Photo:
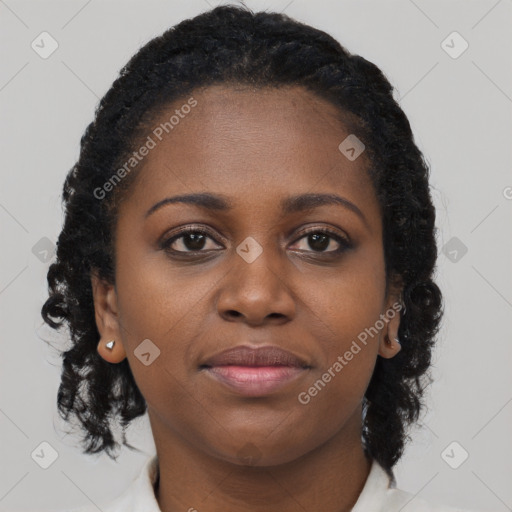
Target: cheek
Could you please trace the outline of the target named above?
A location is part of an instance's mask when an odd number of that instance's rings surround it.
[[[309,284],[310,294],[306,303],[309,309],[312,321],[309,325],[314,336],[318,341],[318,350],[317,368],[310,381],[313,387],[306,391],[305,402],[314,397],[318,408],[327,407],[329,401],[334,400],[343,408],[343,404],[349,408],[360,402],[371,377],[377,356],[382,321],[379,320],[385,303],[385,275],[384,264],[379,247],[377,246],[358,252],[340,268],[319,280],[318,275]]]
[[[330,349],[341,350],[348,343],[366,329],[374,325],[383,311],[385,303],[385,271],[381,245],[374,243],[349,254],[340,267],[333,270],[323,276],[317,273],[309,284],[310,292],[308,302],[315,316],[321,319],[334,337],[334,342],[328,345]]]
[[[180,391],[179,382],[185,381],[187,362],[190,358],[189,350],[201,324],[204,320],[202,313],[202,303],[205,299],[205,290],[212,286],[200,280],[187,277],[187,269],[172,269],[160,252],[145,252],[139,248],[132,251],[121,250],[117,261],[116,274],[119,319],[121,324],[121,333],[128,360],[138,387],[148,402],[158,399],[161,389]],[[142,356],[148,352],[150,356]],[[150,364],[143,364],[149,360]]]
[[[190,325],[199,320],[194,318],[195,312],[199,307],[209,285],[203,280],[191,277],[192,269],[184,267],[174,267],[167,261],[163,252],[143,247],[142,243],[132,250],[119,251],[116,274],[119,313],[127,333],[132,339],[154,338],[155,342],[166,346]]]

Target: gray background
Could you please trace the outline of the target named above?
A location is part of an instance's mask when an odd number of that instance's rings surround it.
[[[438,215],[440,253],[438,279],[446,300],[446,313],[435,357],[432,385],[422,427],[412,431],[413,440],[395,471],[400,487],[425,499],[468,508],[502,511],[512,510],[512,386],[510,329],[512,316],[511,255],[512,194],[511,157],[511,0],[471,1],[335,1],[247,1],[251,8],[277,10],[331,33],[350,51],[378,64],[396,88],[396,96],[410,120],[418,144],[432,168],[431,184]],[[78,157],[79,141],[99,98],[106,92],[123,64],[144,43],[177,22],[219,4],[213,0],[177,1],[29,1],[0,0],[0,43],[3,53],[0,77],[1,133],[2,144],[0,203],[1,238],[0,297],[2,356],[0,360],[0,510],[57,510],[106,501],[123,492],[155,449],[146,415],[128,430],[129,440],[145,452],[141,455],[125,449],[116,464],[105,455],[98,458],[81,454],[77,440],[56,414],[56,398],[60,377],[60,359],[51,344],[60,347],[65,341],[43,325],[39,311],[46,297],[46,273],[62,220],[60,196],[64,176]],[[60,47],[44,60],[30,46],[43,30],[49,32]],[[456,59],[447,54],[441,43],[455,30],[469,43],[469,48]],[[59,454],[49,469],[42,469],[30,455],[45,441]],[[449,41],[453,52],[461,48],[459,40]],[[462,464],[464,449],[470,455]]]

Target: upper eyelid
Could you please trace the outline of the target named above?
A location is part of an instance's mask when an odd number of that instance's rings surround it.
[[[186,225],[175,227],[176,232],[173,233],[172,236],[180,235],[189,232],[199,231],[200,232],[204,232],[209,235],[215,236],[212,231],[218,233],[217,229],[207,224],[186,224]],[[331,231],[335,235],[344,236],[336,231],[337,230],[342,231],[342,233],[346,234],[346,232],[340,228],[329,226],[319,226],[314,224],[312,225],[308,225],[300,231],[296,236],[312,231]],[[296,229],[292,229],[287,232],[286,237],[290,236],[293,231],[297,231]],[[225,239],[224,235],[219,235],[220,238]],[[345,236],[349,239],[348,235]]]
[[[191,232],[200,232],[215,240],[217,236],[212,233],[213,228],[201,226],[191,225],[184,225],[186,226],[179,227],[176,232],[174,232],[168,236],[164,235],[161,239],[165,242],[170,240],[177,239]],[[226,237],[220,236],[221,239],[225,239]]]
[[[344,232],[342,234],[337,231],[333,228],[325,226],[321,227],[317,226],[309,226],[296,235],[299,239],[306,235],[310,233],[319,232],[324,232],[330,236],[340,238],[348,242],[351,241],[350,237]]]

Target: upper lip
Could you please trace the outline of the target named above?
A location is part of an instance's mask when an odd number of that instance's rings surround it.
[[[206,367],[231,365],[248,366],[287,366],[307,368],[310,367],[304,359],[288,351],[277,346],[264,346],[255,348],[244,345],[227,349],[216,354],[205,361],[201,366]]]

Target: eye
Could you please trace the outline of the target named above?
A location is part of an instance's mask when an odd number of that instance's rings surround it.
[[[190,226],[186,226],[162,242],[160,246],[163,250],[176,255],[189,253],[194,254],[211,252],[222,246],[215,241],[215,239],[208,230],[200,227]],[[320,254],[337,255],[352,247],[352,243],[345,237],[336,232],[326,228],[310,228],[302,232],[302,236],[294,243],[296,244],[304,239],[305,248],[297,248],[302,252],[311,252]],[[208,241],[214,242],[208,248]]]
[[[307,251],[321,253],[338,254],[353,246],[351,242],[346,238],[336,232],[333,231],[326,228],[318,229],[320,228],[311,228],[303,232],[303,236],[296,241],[305,240],[305,245],[310,247],[312,251],[306,247],[305,249],[298,249]],[[328,248],[334,246],[333,250],[327,250]]]
[[[192,226],[187,226],[169,238],[165,240],[160,244],[161,248],[172,253],[207,252],[210,250],[215,249],[215,247],[207,247],[207,240],[213,240],[213,238],[208,231]]]

